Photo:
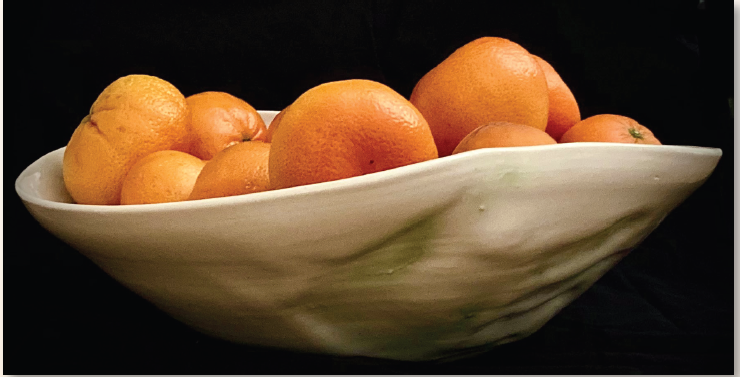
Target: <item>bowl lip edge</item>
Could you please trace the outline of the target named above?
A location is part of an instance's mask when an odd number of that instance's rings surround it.
[[[15,191],[23,201],[41,207],[72,212],[143,213],[167,210],[179,210],[245,204],[256,201],[271,200],[284,197],[308,195],[316,191],[337,190],[346,190],[361,186],[397,179],[399,175],[422,174],[432,169],[440,169],[469,160],[495,157],[510,153],[524,153],[556,149],[593,150],[595,148],[610,148],[615,149],[632,148],[640,150],[651,150],[661,153],[674,153],[694,155],[719,160],[723,155],[721,148],[696,146],[631,144],[615,143],[580,142],[520,147],[490,148],[474,150],[421,162],[371,174],[332,181],[236,196],[167,203],[130,205],[91,205],[57,202],[41,198],[22,188],[21,181],[30,174],[34,167],[41,164],[53,154],[63,153],[65,146],[47,153],[26,167],[15,180]],[[259,110],[260,113],[269,112],[278,113],[271,110]]]

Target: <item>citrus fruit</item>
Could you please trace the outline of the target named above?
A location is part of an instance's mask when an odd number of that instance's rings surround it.
[[[556,140],[559,140],[562,135],[571,127],[581,119],[580,111],[575,98],[572,92],[552,66],[546,61],[538,56],[532,55],[543,70],[547,81],[549,96],[549,108],[547,126],[545,131]]]
[[[509,122],[493,122],[476,129],[466,136],[459,144],[453,152],[455,154],[476,149],[504,147],[533,146],[537,145],[558,144],[555,140],[544,131],[533,127]]]
[[[577,123],[566,132],[560,139],[560,143],[579,142],[604,142],[661,145],[661,143],[648,128],[640,124],[631,118],[625,116],[610,114],[602,114],[589,117]]]
[[[189,142],[190,113],[184,97],[175,86],[160,78],[144,75],[130,75],[118,79],[105,88],[91,107],[90,113],[75,130],[65,150],[63,161],[63,177],[66,188],[76,203],[83,204],[112,205],[120,203],[121,186],[126,173],[140,158],[160,150],[187,150]]]
[[[121,193],[121,205],[138,204],[149,204],[182,201],[187,200],[198,176],[205,164],[201,159],[180,151],[165,150],[152,153],[138,160],[129,171],[123,181]]]
[[[273,136],[269,160],[270,187],[277,189],[342,179],[382,171],[437,158],[437,151],[432,134],[424,118],[410,102],[389,87],[374,81],[355,79],[325,83],[310,89],[296,99],[282,118]]]
[[[270,144],[259,141],[247,141],[230,146],[215,155],[213,159],[208,161],[195,182],[192,192],[189,199],[192,200],[248,194],[268,190],[269,183],[268,160],[270,149]]]
[[[286,111],[288,110],[289,106],[285,108],[276,115],[270,123],[265,134],[264,141],[270,143],[272,140],[272,135],[273,135]]]
[[[413,89],[410,99],[427,120],[434,136],[440,157],[449,155],[464,137],[478,127],[494,121],[507,121],[546,130],[548,114],[548,91],[546,78],[539,64],[522,46],[503,38],[484,37],[475,40],[459,48],[438,65],[422,77]]]
[[[193,138],[190,153],[197,157],[206,160],[213,158],[215,154],[229,146],[243,141],[254,140],[262,140],[266,131],[266,126],[257,111],[249,104],[243,100],[227,93],[210,91],[193,95],[186,98],[192,114],[192,130]]]

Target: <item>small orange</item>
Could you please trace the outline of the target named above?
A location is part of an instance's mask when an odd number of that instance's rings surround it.
[[[186,99],[192,113],[192,130],[193,138],[190,153],[197,157],[206,160],[213,158],[215,154],[231,145],[250,140],[263,140],[266,127],[258,112],[249,103],[228,93],[208,91],[190,96]]]
[[[287,106],[275,116],[268,127],[266,132],[265,134],[264,141],[268,143],[271,143],[272,139],[272,135],[273,135],[286,111],[288,110],[289,106]]]
[[[190,114],[185,98],[175,86],[160,78],[144,75],[130,75],[118,79],[105,88],[93,104],[89,114],[76,129],[67,145],[63,159],[63,176],[65,187],[77,204],[119,205],[123,179],[131,167],[141,158],[154,152],[164,150],[186,150],[188,145]]]
[[[569,129],[560,139],[560,143],[579,142],[604,142],[661,145],[661,143],[648,128],[640,124],[631,118],[619,115],[607,114],[601,114],[590,117],[579,122]]]
[[[546,61],[538,56],[532,55],[539,64],[543,71],[547,80],[549,96],[549,109],[547,126],[545,131],[556,140],[559,140],[562,135],[577,122],[581,120],[580,110],[572,92],[552,66]]]
[[[356,79],[325,83],[310,89],[295,100],[280,121],[279,126],[273,135],[269,161],[270,187],[276,189],[325,182],[377,172],[437,158],[437,151],[432,134],[424,118],[410,102],[389,87],[375,81]]]
[[[129,171],[122,184],[121,205],[138,204],[147,204],[173,202],[187,200],[198,176],[205,164],[201,159],[180,151],[165,150],[152,153],[139,160]]]
[[[230,146],[215,155],[213,159],[207,162],[197,179],[189,198],[191,200],[240,195],[258,192],[267,190],[269,185],[268,163],[270,144],[259,141],[247,141]]]
[[[461,47],[421,78],[413,90],[410,100],[424,116],[433,133],[440,157],[450,155],[464,137],[478,127],[494,121],[506,121],[526,125],[545,130],[547,125],[549,100],[547,82],[542,68],[525,48],[507,39],[492,37],[482,37]]]
[[[509,122],[493,122],[476,129],[466,136],[460,143],[452,153],[455,154],[477,149],[488,148],[529,146],[555,144],[558,144],[553,138],[544,131],[533,127]]]

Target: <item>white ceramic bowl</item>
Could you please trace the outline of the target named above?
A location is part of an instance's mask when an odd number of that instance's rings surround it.
[[[16,180],[16,190],[30,212],[44,228],[91,259],[111,276],[176,319],[204,333],[237,342],[316,352],[410,360],[435,359],[516,340],[532,333],[583,292],[658,226],[662,219],[705,181],[718,163],[722,151],[712,148],[586,143],[479,150],[346,180],[241,196],[165,204],[121,206],[72,205],[62,181],[63,148],[47,154],[28,167]],[[277,112],[263,110],[267,124]]]

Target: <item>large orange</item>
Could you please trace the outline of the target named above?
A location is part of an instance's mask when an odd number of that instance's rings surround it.
[[[548,91],[546,79],[541,67],[525,48],[506,39],[493,37],[482,37],[461,47],[421,78],[413,90],[410,100],[421,112],[429,124],[435,139],[440,157],[449,155],[464,137],[479,126],[495,121],[506,121],[531,126],[544,131],[547,125],[548,111]]]
[[[112,205],[120,203],[121,186],[126,173],[141,158],[159,150],[188,150],[190,113],[184,97],[176,87],[166,81],[156,77],[144,75],[130,75],[118,79],[105,88],[91,107],[90,113],[75,130],[66,148],[63,160],[63,176],[66,188],[76,203],[84,204]]]
[[[453,152],[455,154],[477,149],[487,148],[510,147],[528,146],[558,144],[553,138],[544,131],[533,127],[509,122],[493,122],[478,128],[473,131],[463,139]]]
[[[123,182],[121,192],[121,205],[136,204],[149,204],[182,201],[187,200],[192,190],[198,176],[205,164],[201,159],[180,151],[165,150],[152,153],[140,159],[128,172]]]
[[[566,132],[560,139],[560,143],[579,142],[606,142],[640,144],[648,144],[661,145],[661,143],[648,128],[640,124],[633,119],[625,116],[610,114],[600,114],[585,119],[577,123]]]
[[[268,190],[269,184],[268,163],[270,144],[259,141],[247,141],[230,146],[215,155],[213,159],[207,162],[196,181],[189,199],[191,200],[220,197],[248,194]]]
[[[210,160],[215,154],[229,146],[243,141],[254,140],[262,140],[266,131],[266,126],[257,111],[249,104],[243,100],[227,93],[209,91],[190,96],[186,99],[192,113],[192,128],[193,138],[190,153],[204,160]]]
[[[581,120],[580,110],[572,92],[552,66],[546,61],[538,56],[532,55],[537,61],[544,72],[547,80],[549,95],[549,111],[546,132],[556,140],[559,140],[564,133],[575,124]]]
[[[277,189],[342,179],[382,171],[437,158],[437,151],[432,134],[424,118],[410,102],[389,87],[374,81],[356,79],[326,83],[308,90],[293,102],[283,116],[273,136],[269,160],[270,186]]]

